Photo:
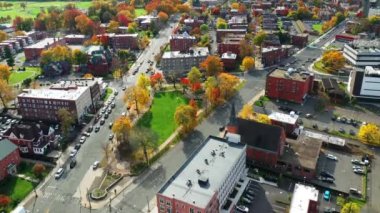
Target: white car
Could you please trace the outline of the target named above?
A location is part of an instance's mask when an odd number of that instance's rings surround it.
[[[70,157],[75,157],[76,153],[77,155],[78,150],[74,149],[70,152]]]
[[[55,176],[55,179],[59,179],[63,174],[64,172],[64,168],[60,167],[57,171],[54,176]]]
[[[99,165],[99,161],[95,161],[92,166],[93,170],[97,169]]]
[[[81,137],[79,142],[82,144],[86,141],[86,137],[84,136]]]
[[[326,157],[329,159],[333,160],[337,160],[339,159],[335,156],[331,154],[327,154]]]
[[[240,212],[243,212],[248,213],[249,212],[249,208],[245,206],[241,205],[237,206],[236,205],[236,209]]]

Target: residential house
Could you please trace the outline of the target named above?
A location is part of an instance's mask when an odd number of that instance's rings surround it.
[[[7,177],[9,175],[13,175],[17,173],[17,166],[18,166],[20,162],[20,158],[19,151],[16,145],[11,142],[7,139],[2,139],[0,142],[0,181]]]

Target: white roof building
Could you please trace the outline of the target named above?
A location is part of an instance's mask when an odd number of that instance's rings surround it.
[[[312,186],[308,186],[296,183],[291,202],[290,209],[289,213],[307,213],[309,212],[309,208],[312,208],[309,203],[317,203],[318,201],[318,196],[319,192],[316,188]]]

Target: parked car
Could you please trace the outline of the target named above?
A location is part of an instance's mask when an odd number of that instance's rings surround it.
[[[99,161],[95,161],[92,166],[93,170],[97,169],[99,165]]]
[[[353,169],[353,172],[357,174],[364,175],[365,173],[363,169]]]
[[[350,135],[355,136],[356,135],[355,131],[351,130],[349,131]]]
[[[110,134],[109,136],[109,140],[112,140],[114,138],[114,134]]]
[[[116,91],[114,92],[115,96],[118,95],[118,91]]]
[[[81,146],[81,145],[82,144],[79,143],[75,144],[75,145],[74,149],[79,150]]]
[[[112,108],[115,108],[116,104],[115,106],[115,102],[112,102],[111,105]]]
[[[124,87],[123,85],[122,90],[125,91],[126,89],[125,85]]]
[[[76,166],[77,162],[74,158],[70,163],[69,167],[70,165],[70,169],[74,168]]]
[[[110,130],[112,128],[113,124],[111,121],[108,126]]]
[[[104,116],[104,119],[108,119],[109,115],[107,112]]]
[[[93,126],[90,126],[87,130],[87,132],[91,133],[93,130]]]
[[[249,212],[249,208],[245,206],[241,205],[237,206],[236,205],[236,210],[238,210],[240,212],[248,213]]]
[[[341,129],[340,127],[339,132],[343,134],[345,133],[345,130],[342,128]]]
[[[78,151],[79,150],[73,149],[70,153],[70,157],[73,157],[71,158],[75,157]]]
[[[308,113],[304,116],[307,118],[312,118],[314,116],[312,114]]]
[[[329,177],[325,177],[321,176],[319,179],[324,182],[330,183],[334,183],[334,179]]]
[[[353,170],[358,169],[363,169],[363,167],[362,166],[354,165],[352,168]]]
[[[326,177],[333,178],[335,180],[334,176],[330,173],[326,171],[321,171],[320,174],[321,176]]]
[[[60,167],[57,171],[54,176],[56,178],[54,179],[58,179],[63,175],[64,171],[64,168]]]
[[[96,126],[95,128],[95,132],[98,132],[100,130],[100,126]]]
[[[90,135],[90,133],[88,132],[84,132],[83,131],[82,136],[87,137],[91,136]]]
[[[323,197],[326,201],[330,200],[331,195],[329,190],[326,190],[323,195]]]
[[[337,160],[339,159],[335,156],[331,154],[327,154],[326,157],[327,158],[333,160]]]
[[[314,129],[318,129],[318,125],[317,124],[313,124],[312,126]]]
[[[86,137],[84,136],[81,137],[79,142],[82,144],[86,141]]]
[[[361,161],[357,159],[352,159],[351,162],[352,164],[359,165],[364,165],[364,162]]]
[[[105,123],[105,119],[103,117],[100,121],[100,125],[103,125]]]

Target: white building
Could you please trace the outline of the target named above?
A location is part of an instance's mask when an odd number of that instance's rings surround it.
[[[195,48],[190,48],[188,52],[184,53],[179,51],[174,51],[164,52],[164,53],[161,60],[161,69],[165,72],[170,71],[187,72],[194,66],[198,67],[200,63],[204,61],[207,57],[209,55],[209,51],[207,47],[193,47]]]
[[[380,40],[355,40],[349,44],[345,44],[343,50],[343,55],[349,63],[353,65],[358,67],[373,66],[380,66]]]
[[[239,179],[243,177],[246,166],[246,145],[240,143],[239,136],[235,137],[229,137],[232,139],[225,139],[209,136],[187,161],[181,167],[159,191],[157,194],[157,206],[160,212],[214,212],[222,212],[222,206],[227,200],[228,196],[235,186]],[[230,209],[235,205],[230,204]]]
[[[347,88],[348,91],[351,96],[359,98],[374,99],[380,99],[380,69],[374,69],[374,68],[370,66],[366,66],[364,70],[359,69],[351,71]]]
[[[297,183],[294,190],[289,212],[292,213],[300,213],[317,212],[318,200],[318,196],[319,192],[316,188],[312,186],[308,186],[300,184]]]

